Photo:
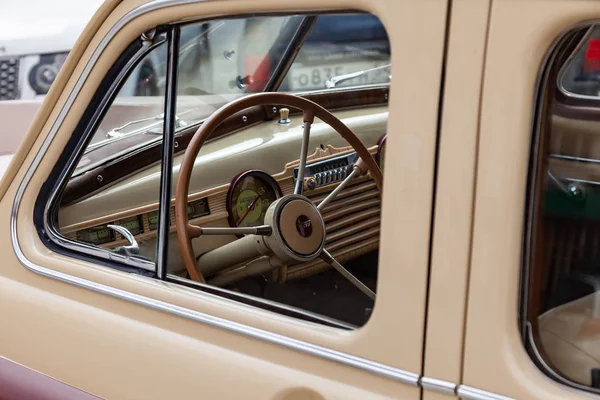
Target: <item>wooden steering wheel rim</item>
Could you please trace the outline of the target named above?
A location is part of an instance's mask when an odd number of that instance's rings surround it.
[[[204,275],[196,268],[196,260],[191,240],[187,210],[189,184],[194,163],[201,147],[214,131],[226,118],[235,113],[254,106],[265,105],[277,105],[295,108],[302,110],[304,114],[304,122],[312,123],[315,117],[327,124],[343,137],[353,148],[366,165],[380,192],[382,188],[382,174],[374,159],[360,139],[342,122],[327,110],[311,100],[289,94],[269,92],[249,95],[235,100],[225,105],[213,113],[197,130],[191,140],[186,150],[180,168],[176,189],[175,207],[176,215],[176,229],[185,266],[191,279],[201,283],[205,283]]]

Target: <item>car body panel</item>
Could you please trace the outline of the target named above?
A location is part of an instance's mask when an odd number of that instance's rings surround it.
[[[421,371],[427,270],[437,118],[446,17],[446,1],[357,1],[309,0],[299,6],[264,0],[195,2],[170,6],[141,15],[120,29],[97,60],[61,124],[53,126],[90,57],[108,31],[123,16],[143,3],[136,1],[106,3],[98,12],[76,45],[25,138],[1,185],[0,222],[8,227],[12,217],[17,231],[12,239],[7,228],[2,233],[5,243],[14,243],[23,254],[6,253],[0,284],[0,307],[6,318],[0,346],[0,354],[90,393],[107,398],[223,397],[290,398],[313,396],[325,398],[419,398],[420,387],[367,371],[406,371],[417,375]],[[384,193],[381,253],[380,300],[367,326],[350,333],[302,322],[186,288],[130,274],[51,252],[40,240],[32,221],[37,196],[105,72],[132,39],[159,23],[187,18],[237,13],[324,10],[341,7],[363,9],[381,17],[399,58],[394,65],[396,90],[390,99],[390,107],[403,112],[390,113],[388,128],[394,131],[387,147],[399,157],[389,158],[386,179],[393,184]],[[294,350],[259,339],[264,331],[295,339],[301,344]],[[308,344],[345,353],[341,363],[307,353]],[[23,193],[15,215],[12,203],[23,181]],[[242,335],[234,330],[235,324],[250,328],[254,335]],[[42,161],[30,168],[45,139]],[[104,288],[116,288],[113,297],[103,294]],[[215,317],[222,328],[205,323]],[[360,368],[351,366],[352,357],[358,357]],[[185,312],[170,313],[167,304]],[[403,61],[402,53],[413,54],[409,61]],[[161,307],[150,308],[148,298]],[[84,368],[82,360],[95,360]],[[367,368],[370,362],[382,367]],[[424,39],[413,41],[414,34]]]

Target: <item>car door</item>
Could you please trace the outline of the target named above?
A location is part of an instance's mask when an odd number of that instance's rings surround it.
[[[447,10],[447,1],[346,1],[322,0],[289,4],[273,1],[109,1],[100,8],[71,53],[1,183],[0,215],[4,225],[4,260],[0,272],[0,356],[11,366],[19,365],[102,398],[262,398],[290,399],[307,398],[420,398],[427,282],[438,113]],[[309,13],[360,8],[380,18],[387,30],[393,55],[393,93],[390,97],[380,241],[377,303],[367,324],[354,332],[310,323],[159,279],[161,272],[146,261],[138,269],[126,268],[123,255],[106,261],[97,250],[92,255],[50,243],[42,221],[48,221],[50,206],[41,200],[62,173],[55,168],[82,148],[72,147],[73,136],[103,104],[92,103],[124,57],[129,44],[137,40],[152,45],[153,28],[180,22],[261,14]],[[92,176],[97,184],[107,183],[108,176]],[[96,240],[106,232],[94,231]]]

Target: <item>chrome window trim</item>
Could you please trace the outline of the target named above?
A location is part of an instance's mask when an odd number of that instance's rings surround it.
[[[146,13],[167,7],[203,2],[207,0],[156,0],[137,7],[119,19],[111,28],[94,51],[65,103],[31,163],[18,187],[11,210],[10,221],[10,233],[12,245],[19,262],[28,270],[42,276],[126,301],[155,310],[167,313],[231,332],[338,363],[381,376],[402,383],[430,390],[446,390],[452,383],[430,378],[422,377],[418,374],[300,340],[172,304],[54,270],[35,264],[26,257],[21,248],[17,232],[17,222],[19,207],[25,191],[44,156],[97,60],[114,36],[130,21]],[[467,399],[480,400],[512,400],[509,398],[466,386],[460,385],[455,393]],[[167,282],[163,282],[168,287],[177,285]],[[47,224],[46,214],[44,220]],[[46,206],[45,215],[48,211]]]

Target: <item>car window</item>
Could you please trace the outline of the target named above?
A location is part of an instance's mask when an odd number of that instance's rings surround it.
[[[284,91],[297,91],[326,89],[333,86],[342,87],[390,82],[390,48],[387,34],[380,20],[375,16],[368,14],[339,14],[337,15],[322,15],[317,18],[313,27],[279,90]],[[331,79],[357,73],[355,77],[347,76],[338,83]]]
[[[534,185],[530,189],[531,210],[527,240],[526,277],[524,289],[527,294],[523,310],[529,330],[534,357],[542,357],[541,366],[547,374],[565,384],[587,390],[600,388],[600,253],[598,245],[600,238],[600,144],[598,134],[600,109],[594,100],[599,94],[600,29],[596,26],[587,26],[575,30],[565,36],[554,51],[573,55],[561,65],[551,65],[550,70],[559,75],[564,89],[573,95],[582,96],[575,104],[547,80],[541,90],[551,106],[537,123],[540,129],[534,142],[535,168],[531,172]]]
[[[163,39],[162,43],[143,56],[124,80],[98,124],[63,193],[58,214],[58,227],[61,233],[75,241],[111,251],[117,254],[125,254],[130,242],[127,238],[128,233],[137,238],[136,251],[132,255],[143,260],[154,260],[156,241],[150,237],[157,226],[156,216],[151,213],[142,215],[132,211],[132,203],[138,207],[147,207],[159,202],[159,182],[150,186],[147,193],[138,193],[128,189],[128,185],[135,185],[135,179],[125,180],[120,188],[111,188],[110,179],[114,166],[108,165],[105,160],[128,156],[131,147],[153,142],[160,146],[162,139],[162,114],[164,110],[164,84],[166,73],[165,62],[168,44]],[[113,141],[119,139],[121,144],[115,148]],[[98,207],[99,202],[106,207]]]
[[[59,232],[89,252],[89,248],[106,250],[105,258],[140,267],[139,260],[150,261],[157,278],[239,299],[312,321],[346,329],[363,325],[371,315],[376,295],[380,226],[381,190],[388,115],[390,44],[379,19],[367,14],[334,14],[324,15],[253,16],[188,23],[158,30],[145,46],[155,46],[136,62],[98,121],[91,123],[93,134],[64,189],[57,216]],[[384,66],[338,84],[330,87],[324,104],[320,86],[290,85],[276,102],[259,103],[231,113],[222,107],[261,92],[277,89],[274,82],[292,83],[302,68],[345,73]],[[318,102],[352,130],[344,137],[326,123],[327,113],[306,124],[296,104],[297,98]],[[184,161],[199,133],[217,112],[224,117],[188,165]],[[178,191],[185,173],[189,178],[187,191]],[[202,231],[201,235],[185,239],[185,233]],[[178,200],[184,199],[186,209],[177,211]],[[185,214],[188,225],[177,222]],[[289,51],[299,44],[301,52]],[[329,58],[324,52],[329,45]]]

